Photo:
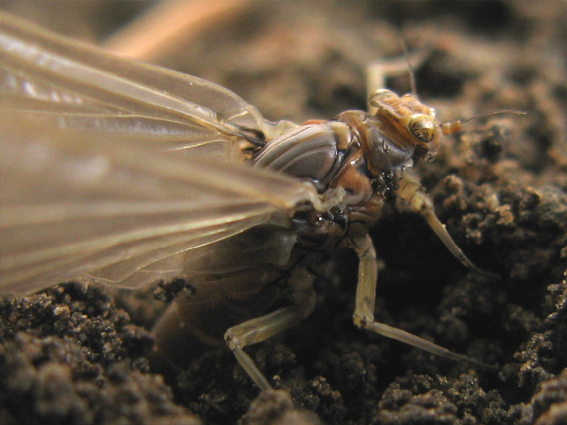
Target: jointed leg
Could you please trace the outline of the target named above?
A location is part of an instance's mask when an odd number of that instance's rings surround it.
[[[418,67],[426,60],[430,53],[428,49],[422,49],[402,56],[390,59],[385,59],[373,62],[368,65],[366,69],[366,77],[367,93],[370,97],[376,90],[386,88],[386,78],[396,76],[402,74],[409,73],[412,81],[412,94],[416,95],[413,80],[413,67]],[[369,105],[369,113],[372,114],[376,112],[376,107]]]
[[[242,323],[227,330],[225,337],[228,346],[233,352],[239,363],[261,390],[273,390],[266,378],[250,357],[243,349],[246,346],[261,342],[274,336],[294,326],[311,313],[316,299],[314,290],[311,286],[314,278],[306,269],[296,269],[292,275],[288,284],[292,290],[291,297],[295,304],[285,307],[263,316]]]
[[[297,305],[283,308],[264,316],[253,319],[231,328],[226,332],[225,336],[228,346],[232,351],[240,364],[262,391],[273,389],[266,378],[258,368],[248,354],[243,351],[243,347],[263,341],[295,325],[302,319],[303,312]]]
[[[423,216],[427,223],[455,258],[456,258],[467,268],[479,275],[491,279],[498,279],[499,275],[485,271],[474,265],[471,261],[456,244],[436,215],[434,209],[433,203],[429,196],[420,190],[421,186],[416,176],[410,170],[404,170],[398,187],[397,194],[408,203],[413,210]]]
[[[377,280],[376,253],[370,238],[367,234],[365,237],[353,241],[353,247],[359,258],[359,265],[358,282],[356,296],[355,311],[353,317],[354,324],[358,327],[369,330],[378,334],[400,341],[436,355],[460,361],[465,361],[473,363],[483,367],[493,368],[494,367],[452,352],[431,342],[399,329],[380,323],[374,321],[375,296]]]

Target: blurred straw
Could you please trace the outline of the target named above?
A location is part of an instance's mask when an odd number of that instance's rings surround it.
[[[160,2],[126,27],[118,31],[107,39],[103,44],[105,48],[119,55],[147,61],[158,61],[174,50],[179,43],[186,43],[198,36],[201,32],[234,18],[248,4],[249,0],[170,0]]]

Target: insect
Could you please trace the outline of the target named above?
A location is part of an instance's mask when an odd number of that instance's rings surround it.
[[[300,126],[287,121],[267,122],[257,109],[226,89],[199,78],[116,57],[94,47],[60,37],[3,12],[0,34],[0,129],[0,192],[2,207],[0,218],[0,290],[5,293],[32,293],[61,282],[75,280],[102,282],[119,287],[136,288],[160,281],[182,279],[196,289],[192,298],[174,301],[154,329],[156,340],[155,364],[175,370],[187,363],[187,352],[221,344],[223,337],[243,368],[262,391],[271,389],[271,384],[242,348],[265,340],[297,324],[313,312],[316,296],[312,285],[316,275],[315,266],[327,260],[339,245],[352,248],[360,259],[353,321],[356,326],[449,358],[476,362],[401,330],[373,321],[377,274],[376,254],[367,230],[378,220],[383,204],[397,196],[422,216],[451,253],[473,272],[491,278],[495,276],[476,267],[457,246],[435,214],[433,204],[412,170],[414,161],[432,156],[442,136],[460,130],[460,122],[440,124],[433,109],[411,94],[400,96],[387,89],[377,90],[368,97],[369,112],[345,111],[330,121],[310,121]],[[284,300],[286,306],[275,309]]]

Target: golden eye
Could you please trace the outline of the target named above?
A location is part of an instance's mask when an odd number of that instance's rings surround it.
[[[409,119],[407,127],[411,134],[421,141],[428,143],[432,140],[435,134],[436,127],[434,122],[430,116],[423,114],[415,114]]]

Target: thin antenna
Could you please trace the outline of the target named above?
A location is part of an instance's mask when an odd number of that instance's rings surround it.
[[[411,92],[414,97],[418,98],[416,86],[414,70],[411,64],[407,48],[407,45],[404,39],[400,35],[400,43],[406,60],[410,82]]]
[[[527,115],[528,113],[523,111],[513,110],[508,110],[504,109],[500,110],[491,111],[479,114],[467,119],[463,121],[457,120],[453,122],[439,124],[444,135],[449,135],[461,130],[464,124],[473,120],[489,116],[501,114]]]

